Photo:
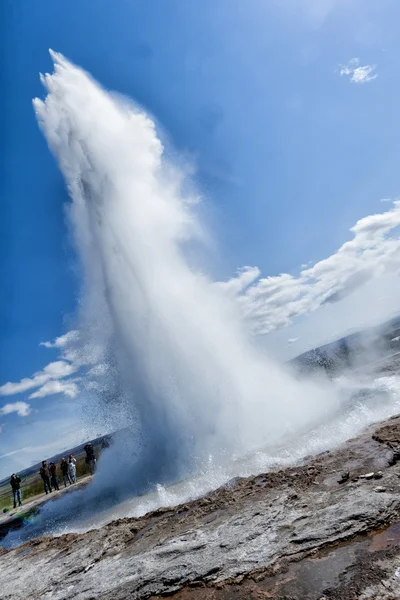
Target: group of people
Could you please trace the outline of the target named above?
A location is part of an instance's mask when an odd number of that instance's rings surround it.
[[[43,481],[44,486],[44,490],[46,494],[59,490],[59,481],[57,471],[57,465],[52,461],[48,466],[46,461],[44,460],[40,469],[40,475]],[[68,483],[71,485],[77,482],[76,460],[72,454],[70,454],[68,460],[64,457],[61,459],[59,467],[60,469],[65,489]],[[89,442],[85,445],[84,450],[86,455],[85,460],[88,465],[91,475],[94,475],[96,468],[96,458],[94,449],[92,443]]]
[[[44,486],[44,490],[46,494],[59,490],[59,481],[57,471],[57,465],[52,461],[48,466],[46,460],[44,460],[40,469],[40,475],[43,481]],[[60,468],[63,479],[64,487],[67,487],[67,482],[71,485],[76,482],[76,459],[70,453],[68,460],[64,457],[61,459]]]
[[[43,460],[39,471],[42,479],[46,495],[52,492],[59,490],[59,480],[57,470],[57,465],[52,461],[47,466],[47,461]],[[77,480],[76,459],[71,453],[67,460],[64,456],[61,460],[59,465],[65,489],[68,485],[75,484]],[[22,506],[21,479],[17,474],[13,473],[10,480],[10,484],[12,489],[14,509],[17,505]],[[95,474],[96,468],[96,455],[92,443],[88,442],[84,447],[85,455],[86,453],[85,461],[89,468],[91,476]],[[103,447],[108,447],[108,443],[104,442]]]

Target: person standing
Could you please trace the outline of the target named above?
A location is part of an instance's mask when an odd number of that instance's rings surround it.
[[[50,482],[51,486],[56,490],[58,491],[59,489],[57,473],[57,468],[54,462],[51,462],[49,466]]]
[[[69,455],[68,468],[68,473],[70,480],[72,483],[76,483],[76,460],[73,456],[72,454]]]
[[[85,445],[84,449],[86,456],[85,460],[89,467],[91,476],[92,474],[93,476],[96,470],[96,458],[95,454],[94,449],[91,442],[89,442]]]
[[[40,474],[44,484],[44,490],[46,494],[46,495],[50,492],[51,494],[52,490],[50,481],[50,477],[49,470],[47,464],[48,463],[44,460],[40,469]]]
[[[18,504],[21,508],[22,504],[22,499],[20,486],[21,482],[21,478],[17,475],[13,473],[10,480],[10,484],[12,488],[13,496],[13,504],[14,510],[16,507],[17,500],[18,500]]]
[[[71,481],[69,475],[69,468],[68,463],[65,458],[64,456],[61,460],[60,465],[61,471],[63,476],[63,480],[65,488],[67,487],[67,480],[71,486]]]

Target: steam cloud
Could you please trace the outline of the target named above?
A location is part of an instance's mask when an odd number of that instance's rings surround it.
[[[225,457],[239,456],[287,433],[298,431],[324,418],[335,408],[337,400],[334,394],[311,383],[298,383],[253,345],[233,293],[251,283],[258,272],[244,269],[241,284],[226,284],[231,293],[188,265],[187,248],[203,236],[191,202],[182,193],[182,177],[166,160],[153,122],[139,109],[110,95],[86,74],[59,54],[51,53],[56,67],[54,73],[41,78],[49,93],[45,101],[35,100],[34,105],[39,122],[64,175],[72,201],[69,216],[84,273],[80,336],[85,339],[83,350],[101,348],[99,360],[108,364],[109,390],[92,409],[93,415],[100,411],[112,421],[117,413],[132,427],[118,459],[123,469],[129,469],[137,491],[151,483],[175,479],[204,464],[210,456]],[[115,482],[105,468],[100,469],[98,481],[115,489]]]
[[[167,162],[153,122],[138,108],[107,93],[83,71],[53,52],[54,73],[41,78],[48,92],[45,102],[35,99],[34,105],[39,123],[61,167],[72,199],[68,214],[84,275],[78,329],[44,345],[61,350],[63,360],[51,365],[52,379],[46,369],[16,384],[4,384],[2,394],[11,395],[16,385],[61,387],[79,381],[74,370],[74,380],[63,380],[69,360],[75,369],[85,370],[95,391],[97,377],[108,383],[96,392],[96,402],[86,407],[91,421],[105,420],[109,429],[122,429],[110,449],[103,453],[95,480],[85,489],[43,506],[40,519],[9,535],[2,543],[4,548],[43,533],[60,533],[101,524],[118,516],[138,516],[161,505],[176,504],[203,493],[231,478],[289,463],[342,442],[373,421],[399,411],[398,377],[379,377],[360,391],[360,382],[343,375],[336,385],[295,380],[283,367],[275,364],[260,348],[249,333],[249,324],[257,314],[268,330],[268,312],[277,306],[277,297],[290,301],[290,314],[279,315],[283,324],[294,315],[332,301],[357,285],[347,268],[336,278],[338,259],[330,258],[302,271],[298,279],[286,275],[261,280],[257,267],[245,267],[230,282],[216,282],[192,267],[188,258],[204,235],[191,201],[183,193],[183,176]],[[355,269],[362,280],[361,251],[367,252],[375,277],[384,256],[384,271],[393,271],[398,240],[386,237],[399,223],[400,203],[391,211],[359,221],[353,229],[354,240],[338,250]],[[167,489],[161,485],[182,480]],[[114,506],[128,496],[129,502]]]

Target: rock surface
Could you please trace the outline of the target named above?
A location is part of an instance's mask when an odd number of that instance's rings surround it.
[[[234,481],[202,498],[178,507],[161,509],[138,519],[120,519],[100,529],[83,534],[69,534],[56,538],[44,537],[0,553],[0,589],[2,599],[93,599],[111,600],[157,598],[168,595],[181,600],[211,599],[216,600],[261,598],[302,599],[380,599],[400,598],[400,578],[394,575],[400,560],[400,468],[390,444],[400,446],[400,417],[396,417],[348,442],[339,449],[310,458],[305,465]],[[379,494],[375,479],[361,478],[364,474],[382,472]],[[349,473],[349,478],[340,483],[342,473]]]

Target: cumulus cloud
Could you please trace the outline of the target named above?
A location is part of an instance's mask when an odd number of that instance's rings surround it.
[[[238,271],[236,276],[224,282],[215,282],[216,289],[235,300],[253,333],[263,335],[292,324],[297,317],[308,314],[343,300],[355,298],[354,291],[366,289],[379,278],[383,281],[394,274],[400,273],[400,241],[397,229],[400,225],[400,200],[395,200],[389,210],[360,219],[350,230],[352,237],[330,256],[314,264],[304,262],[298,276],[286,273],[262,278],[260,268],[246,266]],[[81,384],[84,389],[96,392],[102,389],[102,381],[107,375],[108,369],[102,344],[86,346],[84,342],[85,334],[72,331],[51,342],[45,342],[46,347],[59,348],[62,360],[53,361],[41,371],[16,383],[9,382],[0,387],[0,395],[6,396],[38,388],[28,398],[33,399],[61,393],[70,398],[76,398]],[[295,344],[300,338],[295,334],[286,341],[288,346]],[[74,355],[77,359],[71,363],[64,359],[68,355]],[[22,405],[22,412],[24,403],[6,406]],[[343,331],[336,331],[340,336]]]
[[[347,65],[340,65],[340,76],[348,76],[351,82],[359,84],[368,82],[372,81],[378,77],[378,75],[375,71],[376,69],[376,65],[368,65],[360,66],[360,60],[357,58],[352,58]]]
[[[76,371],[78,367],[61,360],[50,363],[41,371],[36,373],[30,378],[24,378],[18,382],[14,383],[9,381],[0,387],[0,396],[7,396],[25,392],[38,387],[42,386],[47,382],[54,379],[61,379],[70,375]]]
[[[225,282],[217,282],[217,286],[224,292],[231,295],[236,295],[240,293],[246,289],[250,285],[259,277],[261,273],[258,267],[251,267],[247,266],[237,271],[237,276]]]
[[[59,350],[59,359],[50,363],[41,371],[34,373],[31,377],[22,379],[18,382],[8,382],[0,386],[0,396],[8,396],[22,393],[37,389],[29,394],[29,399],[37,399],[61,393],[71,399],[76,398],[79,392],[79,385],[82,381],[85,389],[93,391],[100,389],[99,383],[95,383],[93,379],[105,378],[108,366],[104,362],[104,348],[101,343],[85,342],[82,331],[72,330],[52,341],[41,342],[40,346]],[[83,374],[86,367],[91,367],[83,377],[77,377],[79,371]],[[98,325],[99,330],[104,329],[104,323]],[[75,374],[74,378],[69,377]]]
[[[400,241],[395,229],[400,225],[400,201],[394,201],[392,209],[380,214],[371,215],[361,219],[350,230],[354,238],[343,244],[334,254],[310,267],[302,270],[298,277],[285,273],[273,277],[258,278],[237,297],[244,315],[256,333],[264,334],[291,324],[297,316],[314,311],[326,304],[340,301],[373,279],[391,273],[397,273],[400,269]]]
[[[25,392],[31,389],[39,386],[46,382],[48,378],[42,373],[38,373],[29,378],[24,378],[16,383],[8,382],[1,386],[0,387],[0,395],[5,396],[12,395]]]
[[[61,393],[72,399],[76,397],[78,393],[78,387],[75,381],[70,381],[51,380],[47,382],[35,392],[28,397],[31,399],[40,398]]]
[[[58,348],[56,349],[64,348],[70,343],[79,339],[79,331],[75,330],[71,330],[62,336],[56,338],[53,342],[49,341],[41,342],[40,345],[49,348]]]
[[[31,411],[30,409],[30,405],[25,402],[20,401],[15,403],[9,403],[0,408],[0,414],[6,415],[16,412],[20,417],[24,417],[29,415]]]
[[[49,378],[54,379],[61,379],[68,376],[72,374],[77,370],[76,366],[61,360],[50,363],[43,370],[44,374],[49,376]]]

